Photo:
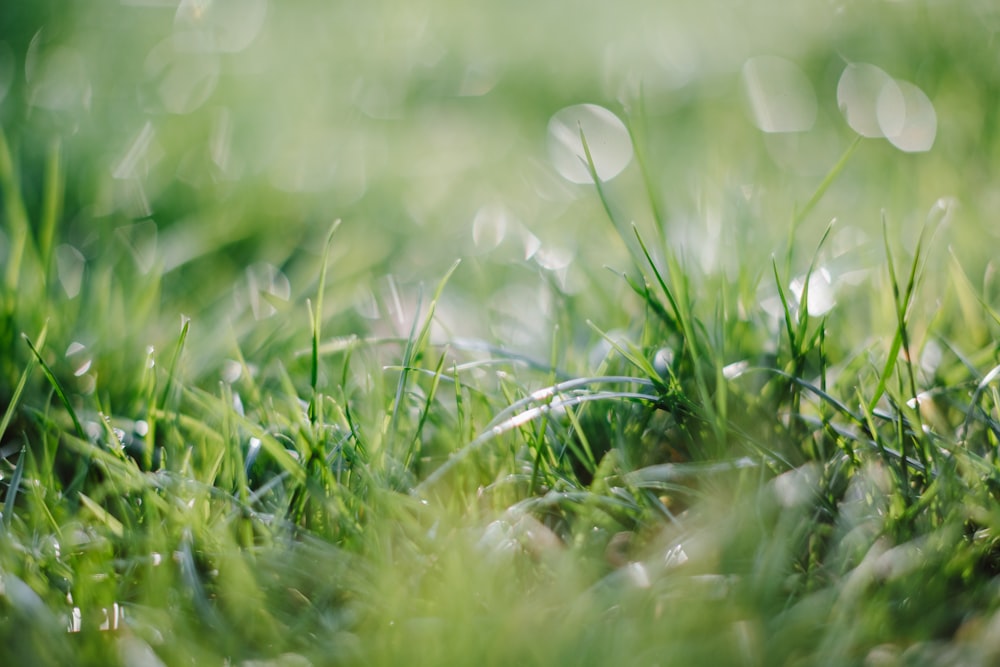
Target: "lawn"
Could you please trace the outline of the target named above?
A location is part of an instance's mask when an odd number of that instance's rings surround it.
[[[1000,290],[994,257],[1000,150],[1000,11],[987,2],[511,2],[256,0],[38,0],[0,8],[0,664],[38,665],[856,665],[993,664],[1000,660],[1000,347]]]

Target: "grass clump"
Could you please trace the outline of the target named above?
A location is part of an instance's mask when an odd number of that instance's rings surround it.
[[[342,25],[342,10],[305,2],[297,7],[259,4],[237,21],[218,5],[178,8],[167,22],[147,8],[78,8],[61,23],[41,10],[11,15],[0,51],[0,85],[8,52],[25,74],[0,87],[0,193],[3,197],[0,302],[0,655],[11,664],[663,664],[989,664],[997,656],[997,376],[993,269],[982,249],[988,240],[989,180],[951,174],[956,157],[988,174],[997,150],[992,136],[969,140],[990,110],[968,77],[996,85],[991,53],[977,45],[991,24],[979,9],[899,8],[833,14],[829,31],[793,13],[762,28],[761,41],[798,26],[784,60],[816,90],[792,87],[785,97],[816,116],[796,134],[773,132],[781,107],[762,115],[762,42],[732,43],[694,59],[629,57],[625,37],[656,49],[605,12],[580,19],[581,45],[611,41],[601,64],[589,48],[576,60],[527,30],[525,51],[491,60],[476,50],[514,22],[498,9],[489,28],[428,3],[404,21],[359,7],[351,25],[382,40],[384,51],[364,49],[348,31],[324,40],[319,25]],[[925,153],[902,131],[873,139],[838,83],[862,57],[881,64],[906,107],[932,99],[937,143]],[[600,100],[623,127],[590,133],[588,115],[550,150],[571,149],[591,183],[549,167],[532,133],[579,98]],[[123,54],[142,54],[143,67],[124,67],[114,82],[95,35],[121,38]],[[730,26],[673,8],[694,34],[730,36]],[[356,63],[360,78],[311,70],[309,54]],[[623,139],[630,166],[604,179],[608,146]],[[528,56],[542,53],[567,67],[555,84]],[[279,52],[302,68],[299,77],[276,76],[268,57]],[[907,26],[871,44],[869,24]],[[962,41],[970,48],[961,64],[946,50]],[[921,47],[933,51],[921,67],[907,65]],[[672,18],[650,6],[651,25]]]

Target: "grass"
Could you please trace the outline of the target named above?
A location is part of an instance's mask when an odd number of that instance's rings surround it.
[[[95,5],[62,12],[43,2],[0,18],[0,498],[0,655],[4,664],[734,664],[991,664],[997,657],[1000,406],[993,217],[996,16],[977,4],[727,11],[653,3],[622,11],[594,3],[570,18],[555,5],[461,9],[434,3],[332,7],[305,1],[227,15],[224,6]],[[907,154],[883,139],[859,137],[838,109],[837,84],[847,62],[871,62],[926,92],[938,119],[932,150]],[[622,120],[632,162],[614,179],[597,179],[608,137],[578,132],[589,185],[564,180],[545,155],[545,124],[559,109],[582,102],[601,104]],[[807,132],[765,135],[741,87],[746,59],[777,52],[798,66],[819,109]],[[197,36],[207,51],[176,49]]]

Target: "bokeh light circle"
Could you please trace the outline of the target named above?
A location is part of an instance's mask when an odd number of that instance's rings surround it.
[[[897,133],[902,127],[897,110],[905,106],[903,95],[894,79],[883,70],[871,64],[859,63],[852,63],[845,69],[838,82],[837,93],[838,104],[849,126],[860,135],[870,138],[880,138]],[[880,123],[880,115],[878,110],[880,106],[885,110]]]
[[[623,171],[631,161],[633,153],[632,143],[625,125],[614,113],[603,107],[592,104],[582,104],[564,108],[553,115],[548,124],[548,147],[550,158],[557,171],[566,179],[574,183],[583,184],[592,182],[581,135],[585,137],[598,177],[601,181],[608,181]]]
[[[922,152],[930,150],[936,138],[937,119],[934,107],[927,95],[918,87],[910,82],[897,80],[896,85],[900,93],[899,97],[889,94],[880,95],[877,101],[877,113],[880,124],[885,128],[893,128],[893,132],[886,131],[886,138],[895,146],[905,152]]]

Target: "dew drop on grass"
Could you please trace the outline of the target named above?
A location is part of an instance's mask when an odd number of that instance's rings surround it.
[[[551,161],[561,176],[574,183],[583,184],[592,182],[581,137],[581,130],[586,140],[598,177],[602,181],[608,181],[622,172],[632,159],[633,151],[629,134],[623,122],[613,113],[607,109],[593,104],[582,104],[564,108],[553,115],[548,124],[548,149]]]
[[[877,101],[877,113],[880,126],[884,129],[886,137],[894,146],[905,152],[924,152],[930,150],[936,138],[937,120],[933,104],[924,92],[917,86],[907,81],[897,80],[898,95],[892,93],[888,87],[882,90]]]
[[[750,59],[745,63],[742,72],[744,86],[753,120],[759,129],[766,133],[804,132],[812,128],[817,117],[817,104],[814,91],[807,77],[795,63],[776,56],[759,56]]]
[[[892,110],[905,108],[905,103],[899,86],[886,72],[874,65],[862,63],[852,63],[846,67],[840,78],[837,89],[838,104],[849,126],[860,135],[870,138],[879,138],[898,133],[902,128],[902,120],[894,117]],[[879,109],[881,105],[885,110],[880,116]]]
[[[93,361],[89,354],[86,354],[86,347],[81,343],[77,341],[72,341],[66,349],[65,355],[66,359],[74,366],[73,375],[76,377],[81,377],[89,371],[92,365]]]

